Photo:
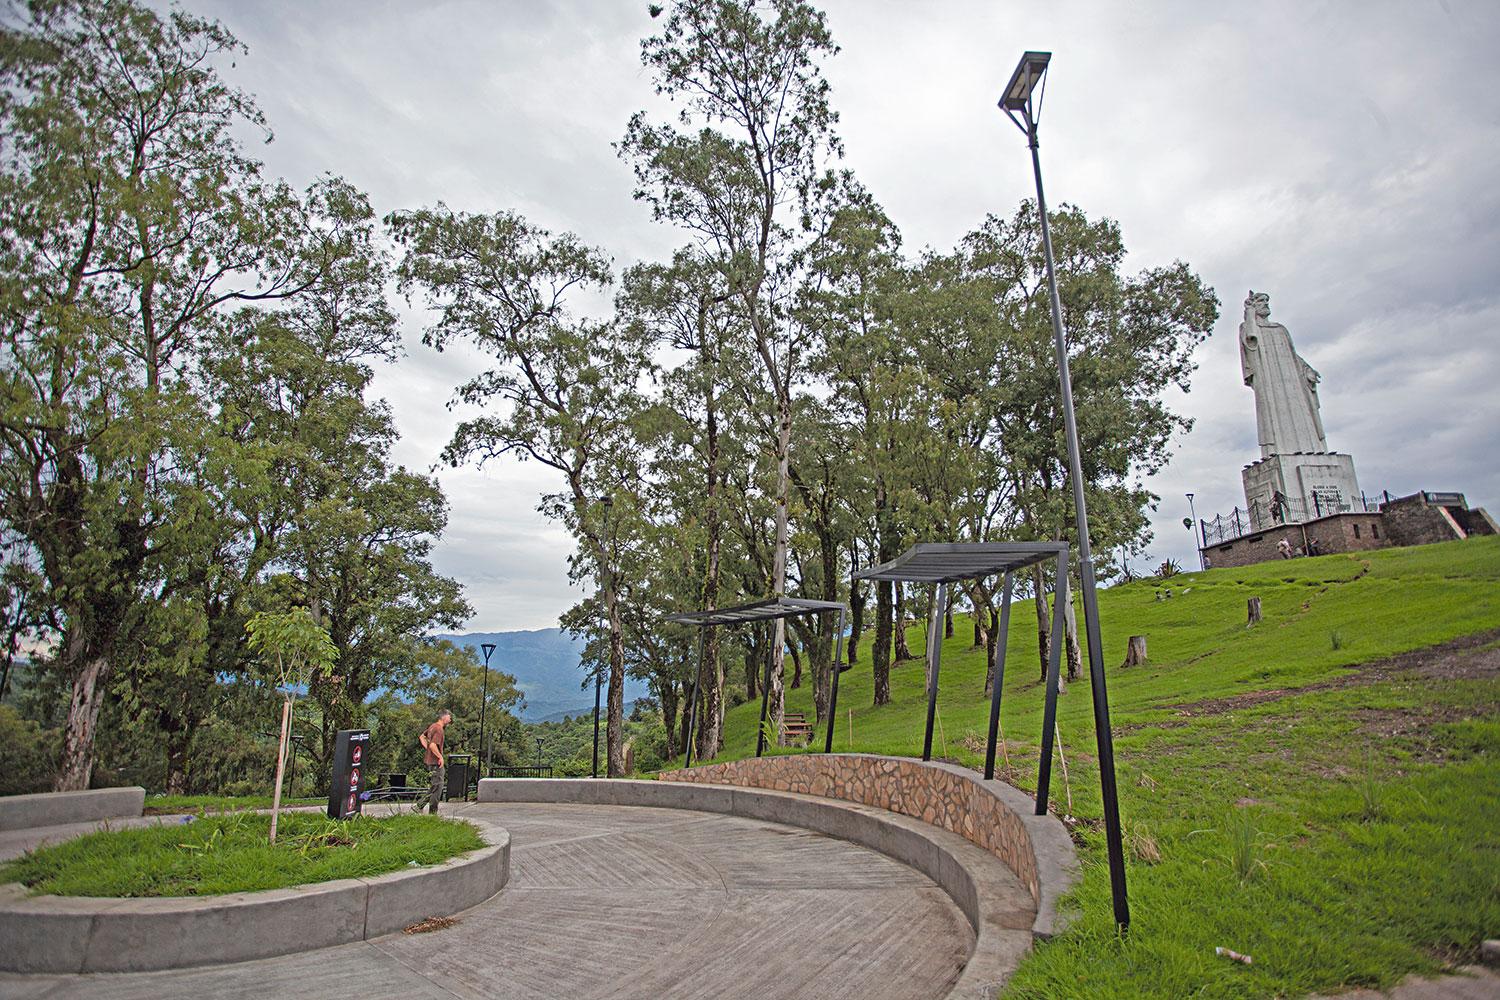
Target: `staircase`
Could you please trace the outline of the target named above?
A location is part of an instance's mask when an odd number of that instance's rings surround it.
[[[779,746],[804,746],[811,743],[813,736],[813,726],[806,721],[805,713],[784,713],[782,722],[779,740]]]

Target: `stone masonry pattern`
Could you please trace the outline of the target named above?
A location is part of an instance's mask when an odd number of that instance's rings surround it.
[[[850,801],[906,815],[957,834],[996,856],[1007,865],[1028,889],[1034,901],[1040,898],[1039,877],[1029,835],[1020,818],[975,774],[964,769],[903,758],[853,754],[804,754],[745,759],[660,773],[659,780],[696,782],[771,789]]]

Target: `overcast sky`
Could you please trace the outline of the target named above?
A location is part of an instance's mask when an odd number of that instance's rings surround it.
[[[1364,491],[1458,490],[1500,515],[1500,5],[1492,0],[1056,3],[842,0],[823,5],[842,52],[825,65],[851,166],[902,229],[908,250],[949,249],[989,212],[1007,215],[1034,191],[1024,139],[994,105],[1022,50],[1054,52],[1040,131],[1047,196],[1120,221],[1131,272],[1184,259],[1219,293],[1222,319],[1200,351],[1192,391],[1174,404],[1197,421],[1167,469],[1148,484],[1161,497],[1150,561],[1197,562],[1183,523],[1191,490],[1200,517],[1244,503],[1239,469],[1258,457],[1252,392],[1240,382],[1236,333],[1248,290],[1265,291],[1300,352],[1322,373],[1321,400],[1330,447],[1352,454]],[[650,221],[612,147],[634,110],[662,108],[639,61],[639,39],[654,27],[644,2],[189,0],[188,9],[221,19],[251,50],[228,75],[257,98],[276,135],[261,151],[269,172],[302,186],[324,171],[343,175],[368,193],[379,213],[443,202],[462,211],[515,210],[553,231],[570,230],[613,255],[617,270],[641,259],[665,259],[684,237]],[[548,469],[505,462],[438,473],[453,509],[449,529],[435,551],[437,569],[462,581],[476,610],[471,629],[548,628],[581,594],[566,582],[567,535],[534,511],[540,494],[559,487]],[[407,358],[380,372],[374,389],[391,402],[402,437],[396,457],[417,470],[432,467],[456,420],[444,402],[483,360],[458,349],[439,355],[421,345],[422,315],[407,309]]]

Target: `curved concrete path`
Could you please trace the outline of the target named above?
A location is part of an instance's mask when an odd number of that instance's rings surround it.
[[[392,935],[362,943],[240,964],[154,973],[65,976],[0,976],[0,998],[215,998],[360,996],[363,1000],[427,998],[627,998],[794,997],[906,998],[943,997],[957,980],[975,940],[967,920],[947,895],[925,876],[876,852],[798,828],[724,815],[641,807],[506,803],[464,805],[448,811],[497,823],[512,832],[511,881],[498,896],[462,914],[456,927],[424,935]]]

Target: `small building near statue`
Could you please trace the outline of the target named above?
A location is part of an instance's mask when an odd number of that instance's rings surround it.
[[[1322,377],[1295,350],[1288,328],[1270,320],[1269,296],[1251,291],[1238,335],[1244,383],[1253,390],[1260,457],[1241,471],[1246,507],[1198,524],[1200,547],[1206,566],[1233,566],[1298,555],[1313,555],[1466,538],[1470,534],[1497,534],[1496,524],[1482,509],[1470,510],[1462,494],[1422,492],[1405,497],[1367,497],[1359,488],[1352,456],[1330,450],[1322,420],[1318,386]]]

